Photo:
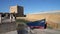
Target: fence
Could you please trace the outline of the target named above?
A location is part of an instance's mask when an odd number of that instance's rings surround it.
[[[10,16],[4,16],[3,18],[1,13],[0,16],[0,23],[12,22],[16,21],[15,20],[15,16],[14,18],[13,14],[10,14]]]

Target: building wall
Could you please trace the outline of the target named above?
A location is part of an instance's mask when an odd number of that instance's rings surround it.
[[[11,6],[10,9],[10,13],[17,13],[17,6]]]
[[[24,10],[22,9],[25,9],[21,6],[11,6],[10,9],[10,13],[16,13],[16,15],[17,17],[22,16],[24,16]]]
[[[19,17],[20,16],[24,16],[24,8],[21,6],[17,6],[17,12],[18,10],[17,16]]]
[[[0,33],[4,33],[16,30],[16,23],[15,22],[13,23],[6,23],[0,24]]]

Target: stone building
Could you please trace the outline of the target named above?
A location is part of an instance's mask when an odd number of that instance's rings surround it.
[[[24,10],[22,6],[21,6],[15,5],[17,6],[11,6],[10,9],[10,13],[15,13],[16,15],[16,17],[20,17],[24,16],[24,11],[23,13]]]

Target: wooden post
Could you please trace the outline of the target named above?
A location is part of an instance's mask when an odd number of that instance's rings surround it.
[[[10,15],[10,20],[12,23],[11,13]]]
[[[15,21],[15,17],[13,15],[13,21]]]
[[[2,21],[2,17],[0,13],[0,24]]]

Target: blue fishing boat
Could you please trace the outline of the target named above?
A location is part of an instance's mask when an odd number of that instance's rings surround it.
[[[40,20],[32,22],[27,23],[27,25],[31,28],[46,28],[46,24],[47,26],[46,21],[47,20],[43,19],[41,20]]]

